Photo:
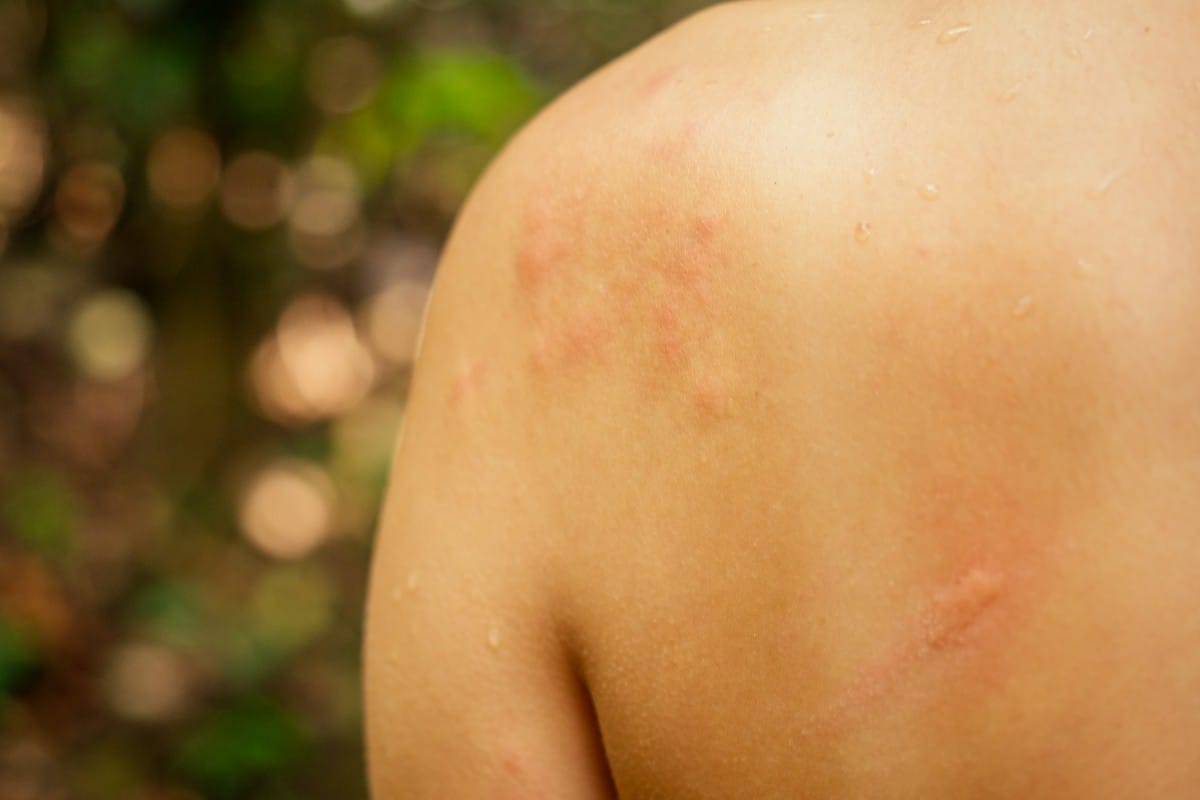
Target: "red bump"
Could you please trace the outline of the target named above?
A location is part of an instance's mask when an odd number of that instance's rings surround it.
[[[709,380],[700,382],[697,388],[695,398],[696,408],[703,417],[714,420],[729,418],[732,413],[732,406],[731,399],[728,394],[718,382]]]
[[[660,71],[643,83],[640,92],[641,97],[645,100],[650,100],[661,94],[676,82],[677,70],[673,68]]]
[[[1002,574],[995,570],[977,566],[964,573],[955,583],[942,589],[935,594],[925,620],[925,644],[932,649],[945,649],[966,643],[971,631],[1000,598],[1003,589],[1004,579]]]
[[[528,242],[519,252],[516,261],[516,269],[519,286],[528,292],[534,292],[542,286],[550,273],[554,263],[553,250],[544,242],[540,241]]]
[[[569,368],[599,359],[612,337],[611,325],[599,312],[584,313],[569,321],[559,330],[542,334],[535,342],[530,358],[530,362],[535,371],[546,373],[556,370]]]
[[[690,286],[698,283],[708,270],[708,264],[702,253],[697,252],[693,246],[683,246],[671,252],[667,253],[660,263],[660,271],[671,283],[682,286]]]
[[[526,771],[520,754],[515,752],[509,752],[503,758],[503,768],[511,777],[520,781],[524,780]]]
[[[679,368],[685,365],[687,359],[686,342],[677,312],[669,303],[657,303],[654,308],[654,321],[656,332],[656,350],[661,361],[671,368]]]
[[[711,241],[717,235],[721,220],[720,215],[714,212],[706,212],[699,214],[696,218],[694,228],[696,237],[702,241],[707,242]]]
[[[515,265],[519,286],[527,292],[535,292],[540,289],[558,265],[564,261],[567,254],[567,247],[560,232],[555,229],[548,200],[542,199],[533,204],[527,213],[522,232],[522,237],[518,247]]]
[[[450,387],[449,394],[449,401],[452,407],[457,409],[461,407],[466,398],[480,388],[486,377],[488,363],[478,360],[473,362],[461,371]]]
[[[598,357],[610,337],[609,325],[597,312],[582,315],[571,323],[564,334],[564,356],[568,364]]]

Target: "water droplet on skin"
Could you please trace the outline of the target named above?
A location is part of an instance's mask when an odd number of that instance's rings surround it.
[[[999,98],[1001,103],[1009,103],[1017,97],[1021,91],[1023,84],[1017,83],[1002,92]]]
[[[924,17],[914,21],[912,24],[912,28],[921,28],[929,26],[933,23],[933,19],[929,17]]]
[[[1030,296],[1024,296],[1017,301],[1012,310],[1013,317],[1022,318],[1029,316],[1033,309],[1034,305],[1034,299]]]
[[[1079,47],[1073,46],[1069,46],[1066,51],[1068,56],[1073,59],[1078,60],[1082,58],[1082,53]]]
[[[1091,278],[1096,272],[1095,265],[1083,258],[1077,258],[1076,260],[1075,269],[1076,275],[1081,278]]]
[[[494,652],[498,652],[500,650],[501,642],[501,633],[498,625],[493,624],[490,629],[488,634],[487,643],[488,647]]]
[[[418,589],[420,582],[420,572],[414,571],[409,573],[406,580],[406,587],[409,592],[414,592]]]
[[[826,19],[830,16],[829,12],[821,11],[813,11],[806,14],[807,19],[814,22]]]
[[[868,222],[862,221],[857,224],[855,231],[855,239],[860,243],[866,244],[871,238],[873,234],[871,225]]]
[[[872,183],[877,173],[876,168],[869,166],[863,169],[863,175],[865,183],[870,184]]]
[[[1123,171],[1114,171],[1103,179],[1092,189],[1091,194],[1098,196],[1105,194],[1110,189],[1113,184],[1121,175]]]
[[[967,24],[963,24],[949,28],[941,32],[937,39],[937,44],[950,44],[958,41],[971,31],[973,26]]]
[[[935,183],[927,183],[920,187],[920,193],[923,198],[927,200],[937,200],[940,196],[940,189]]]
[[[1084,42],[1090,41],[1093,37],[1095,33],[1095,28],[1090,26],[1089,28],[1082,37]]]

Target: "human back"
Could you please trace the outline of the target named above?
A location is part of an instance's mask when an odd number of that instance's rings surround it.
[[[592,78],[525,131],[491,171],[465,211],[440,273],[373,579],[367,679],[375,784],[382,796],[494,796],[471,787],[505,785],[512,796],[562,796],[572,784],[627,797],[1190,797],[1200,783],[1200,530],[1200,67],[1189,46],[1200,32],[1200,11],[1183,0],[1140,4],[942,3],[738,3],[700,15]],[[448,752],[477,758],[479,783],[435,771]]]

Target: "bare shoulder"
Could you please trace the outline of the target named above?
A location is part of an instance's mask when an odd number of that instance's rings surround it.
[[[461,414],[491,396],[512,426],[526,407],[533,437],[578,428],[578,416],[671,425],[686,438],[695,426],[738,431],[738,423],[768,425],[758,406],[791,379],[788,391],[810,396],[809,382],[878,364],[997,392],[1069,377],[1093,362],[1100,371],[1079,381],[1136,380],[1149,339],[1188,330],[1200,291],[1163,292],[1166,286],[1196,288],[1194,210],[1200,167],[1200,76],[1181,31],[1200,28],[1194,8],[1172,2],[1049,10],[1039,3],[948,8],[935,4],[746,2],[724,5],[698,15],[597,74],[556,104],[518,138],[480,184],[447,251],[429,324],[429,347],[414,399]]]
[[[1200,633],[1189,614],[1200,569],[1187,523],[1199,514],[1200,244],[1200,71],[1189,49],[1200,24],[1195,4],[1162,0],[1141,4],[737,3],[706,11],[587,80],[523,132],[487,174],[463,212],[439,273],[376,559],[367,655],[375,773],[399,784],[405,750],[434,749],[442,766],[472,754],[481,784],[534,782],[552,796],[619,788],[622,796],[869,796],[884,778],[896,796],[968,796],[985,784],[1001,795],[1085,796],[1100,786],[1134,786],[1142,744],[1154,741],[1163,781],[1184,785],[1200,768],[1186,753],[1200,720],[1177,706],[1200,677],[1200,654],[1191,654],[1154,686],[1143,677]],[[427,767],[428,796],[476,796]],[[1114,659],[1099,669],[1091,656],[1101,640]]]

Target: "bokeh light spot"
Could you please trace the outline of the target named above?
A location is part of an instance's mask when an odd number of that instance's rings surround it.
[[[360,213],[362,191],[352,167],[343,160],[325,156],[316,156],[302,166],[298,174],[296,200],[291,209],[289,239],[294,254],[301,263],[313,269],[334,269],[344,266],[361,254],[365,245],[365,234]]]
[[[351,36],[340,36],[324,40],[315,47],[311,58],[307,86],[310,99],[321,110],[330,114],[346,114],[362,108],[370,101],[381,79],[383,70],[380,58],[372,46],[362,39]]]
[[[427,300],[429,295],[429,286],[423,283],[402,281],[389,287],[370,300],[363,315],[363,327],[370,345],[381,358],[394,366],[405,367],[412,363],[416,354]]]
[[[354,408],[370,392],[376,377],[376,368],[370,350],[361,342],[349,312],[335,299],[327,295],[308,295],[295,300],[281,316],[275,335],[260,347],[251,364],[250,379],[260,406],[268,416],[281,422],[318,420],[337,416]]]
[[[259,411],[270,420],[286,426],[301,425],[319,418],[304,400],[291,374],[280,355],[277,338],[272,335],[258,346],[250,361],[248,373],[249,381]]]
[[[335,499],[332,484],[326,473],[314,464],[300,460],[288,459],[269,465],[252,478],[242,496],[239,512],[239,520],[243,533],[251,543],[266,555],[280,559],[298,559],[310,554],[331,535],[335,511]]]
[[[43,121],[33,113],[26,100],[14,98],[0,98],[0,230],[13,226],[28,209],[41,189],[46,165],[46,151]]]
[[[343,160],[326,156],[316,156],[303,165],[299,174],[299,196],[292,213],[292,225],[301,232],[313,236],[332,236],[347,230],[353,223],[357,214],[361,196],[361,189],[353,168]]]
[[[154,144],[150,152],[148,166],[148,179],[154,195],[169,208],[186,209],[201,205],[208,199],[216,187],[220,174],[220,155],[216,144],[210,135],[200,130],[188,128],[176,128],[162,135]]]
[[[370,18],[380,16],[396,8],[397,4],[397,0],[344,0],[345,5],[350,12],[359,16]]]
[[[281,159],[267,152],[251,151],[238,156],[227,166],[221,186],[220,207],[227,219],[236,226],[250,230],[265,230],[280,223],[291,206],[294,189],[294,182],[290,171]]]
[[[106,675],[105,686],[109,703],[119,715],[132,720],[144,722],[163,722],[177,717],[188,705],[191,683],[184,658],[168,648],[154,644],[136,643],[122,646],[113,655]]]
[[[100,381],[115,381],[129,376],[143,365],[148,356],[153,336],[153,324],[140,299],[128,291],[110,289],[97,292],[81,304],[71,320],[68,332],[68,349],[75,363],[81,372],[88,377]]]
[[[55,197],[55,209],[60,227],[75,243],[87,247],[99,245],[109,235],[119,219],[125,196],[124,180],[117,169],[105,162],[81,162],[71,167],[59,182]]]

